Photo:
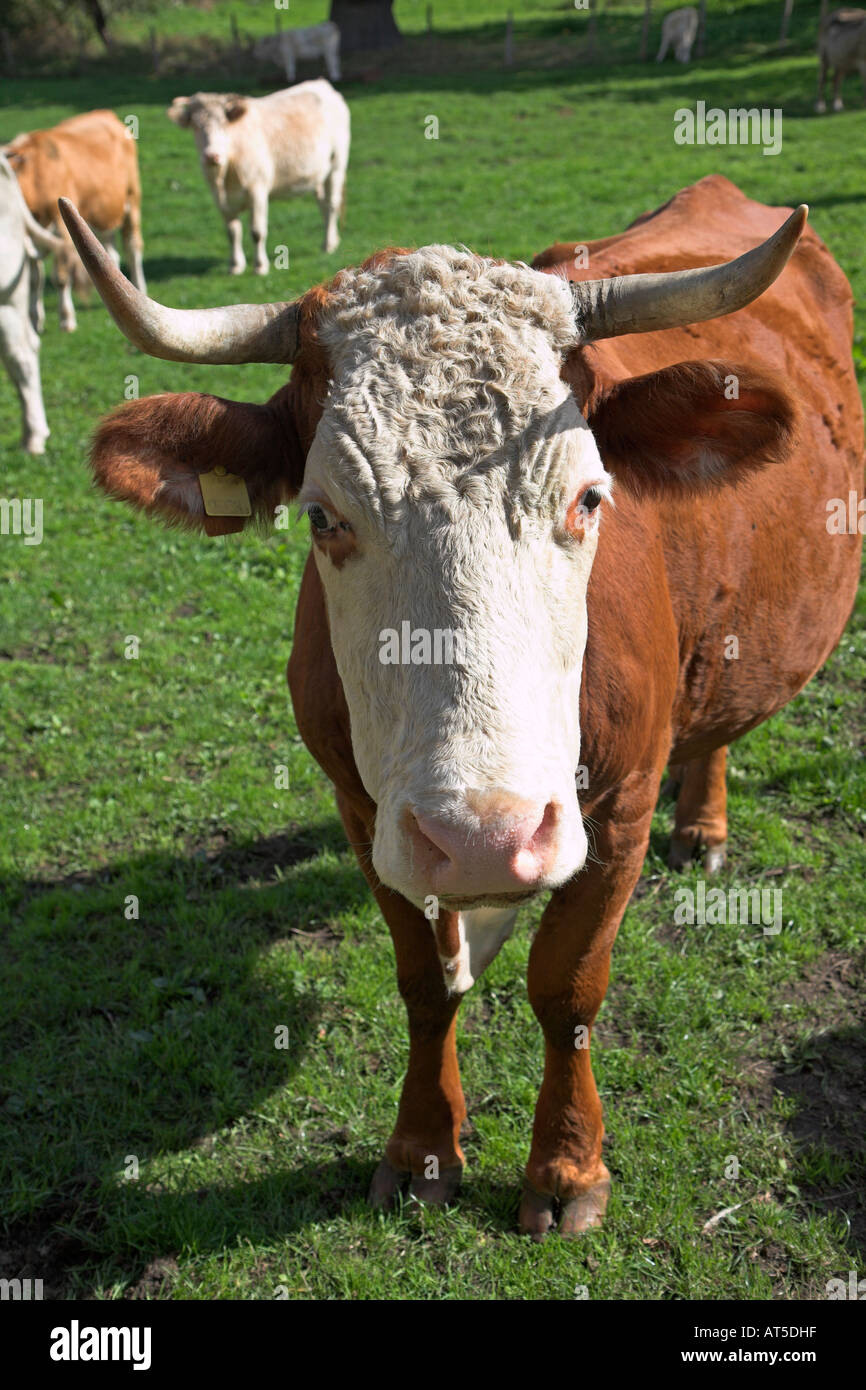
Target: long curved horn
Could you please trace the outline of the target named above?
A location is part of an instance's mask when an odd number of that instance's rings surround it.
[[[238,305],[200,310],[180,310],[165,307],[138,291],[121,273],[69,199],[60,198],[60,212],[83,263],[111,315],[128,340],[145,353],[163,359],[204,364],[292,363],[299,351],[299,310],[297,302],[254,305]]]
[[[759,246],[732,261],[715,266],[653,274],[640,274],[571,283],[575,314],[582,341],[591,342],[625,334],[656,331],[699,322],[732,313],[750,303],[767,289],[782,271],[794,249],[807,220],[808,206],[800,205],[776,233]]]

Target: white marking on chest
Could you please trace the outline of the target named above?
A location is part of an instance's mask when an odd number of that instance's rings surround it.
[[[512,933],[518,909],[486,907],[469,910],[458,914],[459,949],[457,955],[452,957],[440,955],[445,981],[450,993],[462,994],[468,991],[498,953],[502,945]]]

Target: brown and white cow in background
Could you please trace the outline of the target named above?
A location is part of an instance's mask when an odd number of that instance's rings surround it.
[[[340,31],[338,25],[330,20],[313,26],[283,30],[274,35],[264,37],[256,41],[253,47],[253,57],[259,61],[272,63],[283,68],[287,82],[294,85],[296,78],[296,64],[298,60],[307,60],[323,57],[330,82],[341,81],[340,56]]]
[[[818,96],[815,108],[818,113],[826,112],[825,90],[827,75],[833,70],[833,110],[837,112],[844,109],[841,91],[844,77],[856,68],[860,72],[866,100],[866,9],[842,9],[832,13],[821,26],[818,43],[819,63]]]
[[[4,156],[0,154],[0,357],[18,393],[22,416],[22,447],[33,455],[42,454],[50,432],[44,410],[39,363],[38,317],[33,299],[33,288],[37,265],[41,256],[62,250],[63,243],[40,226],[29,212],[12,169]]]
[[[669,47],[673,47],[675,59],[684,64],[691,60],[691,51],[698,33],[699,17],[697,9],[691,5],[669,12],[665,17],[662,24],[661,43],[656,61],[660,63],[664,60]]]
[[[4,150],[14,171],[30,211],[43,228],[57,224],[66,244],[55,259],[60,295],[60,327],[67,332],[77,328],[72,294],[77,258],[56,209],[59,197],[69,197],[101,239],[109,239],[120,229],[132,282],[145,294],[146,288],[142,259],[141,196],[136,143],[129,130],[111,110],[96,110],[64,120],[53,128],[19,135]],[[39,313],[42,317],[42,277],[40,272],[38,289]]]
[[[192,127],[203,171],[215,201],[225,221],[231,249],[230,272],[239,275],[247,268],[242,243],[241,213],[249,208],[256,273],[266,274],[269,266],[266,247],[269,201],[314,192],[324,221],[324,250],[331,253],[339,245],[338,218],[342,206],[350,146],[350,114],[345,101],[324,78],[258,98],[226,94],[201,93],[176,98],[166,113],[177,126]]]
[[[143,351],[178,362],[294,362],[291,380],[262,406],[190,392],[127,403],[100,424],[91,458],[96,479],[109,492],[164,519],[217,534],[242,529],[246,519],[205,514],[200,478],[218,464],[243,480],[253,520],[294,496],[310,519],[311,551],[300,591],[289,679],[299,732],[333,783],[346,832],[391,931],[410,1033],[409,1063],[396,1124],[370,1188],[373,1204],[388,1207],[406,1182],[423,1201],[447,1202],[461,1180],[463,1101],[455,1044],[458,1003],[512,929],[518,905],[543,890],[552,892],[529,956],[528,990],[545,1038],[545,1065],[520,1217],[521,1229],[540,1239],[555,1222],[568,1235],[600,1222],[609,1192],[600,1103],[583,1037],[605,997],[613,939],[640,874],[665,764],[685,766],[674,834],[690,850],[725,844],[725,748],[800,691],[838,642],[856,595],[861,537],[827,533],[826,500],[863,487],[862,412],[851,357],[851,293],[843,274],[804,218],[748,200],[724,178],[707,178],[622,233],[588,245],[593,278],[578,279],[573,245],[552,248],[530,269],[443,246],[384,252],[291,303],[177,312],[139,296],[67,207],[81,255],[122,331]],[[402,627],[465,633],[462,664],[383,664],[381,634]],[[725,660],[728,634],[738,634],[739,661]],[[577,766],[587,768],[586,790],[576,793]]]

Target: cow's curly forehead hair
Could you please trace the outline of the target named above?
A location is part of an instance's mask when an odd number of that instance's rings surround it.
[[[568,285],[519,264],[501,263],[444,245],[431,245],[409,253],[394,253],[338,275],[318,307],[316,336],[329,361],[332,385],[327,404],[327,426],[362,453],[371,468],[377,490],[404,492],[407,473],[414,489],[427,492],[452,488],[459,476],[519,437],[528,448],[546,434],[568,391],[560,380],[561,355],[577,338]]]

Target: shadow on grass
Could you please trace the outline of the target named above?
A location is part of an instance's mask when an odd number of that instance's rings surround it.
[[[217,269],[225,269],[226,259],[209,256],[187,257],[181,256],[163,256],[149,257],[145,256],[145,271],[148,282],[157,283],[175,278],[182,278],[205,274]]]
[[[793,1175],[806,1203],[823,1217],[835,1210],[849,1228],[852,1256],[861,1273],[866,1262],[866,1071],[866,1026],[844,1027],[816,1036],[794,1048],[785,1064],[777,1068],[771,1082],[778,1091],[795,1101],[798,1108],[788,1125],[798,1145],[798,1162]]]
[[[72,873],[57,881],[31,877],[5,881],[0,896],[7,928],[3,968],[7,1036],[0,1090],[3,1211],[10,1220],[0,1247],[0,1277],[42,1277],[47,1297],[65,1297],[113,1217],[104,1195],[137,1188],[120,1180],[129,1157],[185,1149],[254,1110],[297,1072],[318,1022],[323,998],[315,971],[299,978],[291,960],[277,960],[278,985],[262,981],[259,960],[277,942],[287,951],[326,948],[340,939],[339,918],[369,899],[338,820],[330,820],[292,833],[212,848],[126,857],[94,872]],[[300,1210],[312,1180],[301,1173],[284,1181],[279,1203]],[[237,1202],[236,1231],[245,1227],[250,1198]],[[286,1025],[287,1046],[275,1047],[275,1026]],[[141,1184],[140,1201],[152,1205],[156,1198]],[[132,898],[141,915],[126,920]]]
[[[327,1221],[368,1217],[367,1192],[377,1162],[348,1155],[318,1162],[306,1162],[256,1180],[180,1192],[149,1192],[139,1184],[125,1184],[101,1199],[100,1220],[107,1230],[124,1230],[129,1246],[121,1254],[114,1245],[108,1258],[97,1227],[77,1247],[75,1296],[88,1298],[112,1279],[125,1286],[125,1297],[168,1296],[168,1288],[152,1289],[152,1272],[172,1263],[182,1248],[194,1248],[198,1255],[218,1254],[248,1243],[263,1249]],[[504,1184],[468,1179],[461,1188],[453,1210],[477,1225],[495,1229],[501,1235],[516,1235],[521,1190],[519,1182]],[[425,1216],[417,1202],[406,1192],[394,1213],[395,1223],[404,1220],[421,1227]],[[263,1275],[257,1297],[273,1299],[278,1284],[285,1282],[278,1268]],[[96,1275],[97,1262],[88,1244],[103,1245]]]

